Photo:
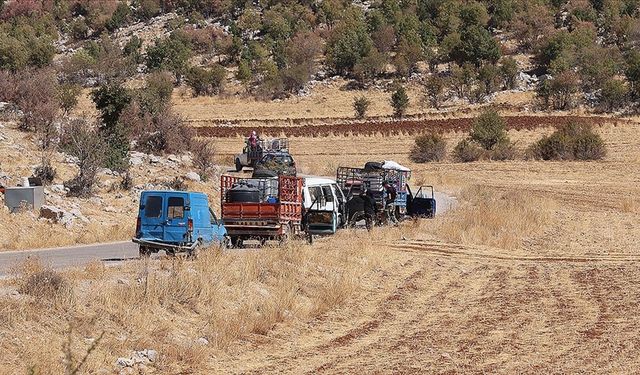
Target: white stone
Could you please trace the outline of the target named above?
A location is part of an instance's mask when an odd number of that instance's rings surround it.
[[[185,178],[192,181],[200,182],[201,180],[201,178],[199,174],[195,172],[187,172],[189,173],[185,174]]]
[[[121,357],[116,360],[116,365],[122,367],[130,367],[134,365],[134,361],[132,360],[134,359]]]

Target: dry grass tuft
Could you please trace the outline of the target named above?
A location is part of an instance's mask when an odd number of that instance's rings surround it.
[[[499,192],[475,186],[463,190],[460,199],[464,204],[448,216],[439,229],[439,235],[448,240],[468,244],[477,244],[500,247],[506,249],[515,249],[520,247],[525,239],[543,231],[546,226],[551,222],[556,205],[553,201],[533,196],[526,192],[518,191]]]
[[[97,264],[89,264],[82,270],[68,271],[62,274],[46,268],[38,261],[29,261],[16,270],[16,282],[21,293],[49,298],[74,295],[73,300],[66,299],[65,309],[49,309],[27,297],[5,304],[10,298],[0,296],[3,314],[15,315],[10,324],[0,324],[0,337],[9,334],[27,338],[33,332],[42,332],[41,340],[60,343],[67,341],[65,326],[70,312],[75,321],[72,342],[82,342],[84,337],[95,337],[102,331],[106,332],[100,344],[91,355],[83,369],[89,372],[112,367],[116,358],[130,355],[135,350],[156,349],[160,357],[155,366],[161,373],[176,373],[187,369],[197,372],[205,371],[209,360],[217,352],[224,351],[237,340],[245,337],[268,335],[277,325],[299,320],[306,321],[329,311],[348,300],[358,290],[360,278],[380,262],[381,254],[372,251],[372,241],[359,232],[355,235],[342,234],[312,247],[301,242],[293,242],[285,246],[238,252],[230,251],[222,253],[216,250],[205,252],[195,261],[174,258],[131,262],[121,268],[107,268]],[[41,358],[33,348],[41,344],[20,340],[9,346],[0,345],[2,356],[8,358],[23,358],[23,361],[0,361],[0,373],[25,372],[17,363],[28,363],[41,373],[62,373],[65,364],[47,357]],[[80,344],[75,352],[86,350]],[[61,328],[47,331],[50,326]],[[20,315],[16,311],[28,311]]]

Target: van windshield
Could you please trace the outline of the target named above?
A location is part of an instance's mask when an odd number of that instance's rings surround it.
[[[167,217],[169,219],[184,219],[184,199],[181,197],[169,197],[168,202],[168,210]]]
[[[150,218],[158,218],[162,216],[162,197],[158,196],[148,196],[146,200],[144,209],[145,211],[145,217]]]

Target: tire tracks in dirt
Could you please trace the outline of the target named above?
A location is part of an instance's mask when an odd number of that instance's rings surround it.
[[[632,254],[596,254],[590,253],[578,256],[520,256],[510,254],[500,249],[449,243],[444,243],[420,240],[410,240],[403,244],[389,243],[390,248],[399,251],[428,256],[443,256],[464,259],[485,260],[515,262],[542,263],[577,263],[610,262],[635,263],[640,262],[640,255]]]

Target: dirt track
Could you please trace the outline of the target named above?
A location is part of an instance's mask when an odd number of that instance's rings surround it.
[[[268,126],[255,126],[250,128],[265,136],[277,136],[284,135],[288,137],[303,137],[307,136],[318,137],[337,135],[384,135],[417,134],[428,130],[437,132],[468,131],[472,124],[473,118],[456,118],[454,119],[435,119],[392,121],[349,122],[319,125],[283,126],[272,125]],[[594,124],[611,123],[612,119],[607,117],[587,116],[506,116],[505,120],[509,129],[520,130],[529,130],[541,127],[558,126],[571,122],[579,121]],[[216,137],[221,138],[241,136],[246,135],[246,129],[242,127],[225,125],[197,127],[197,135],[204,137]],[[614,120],[614,122],[626,122],[626,120]]]

